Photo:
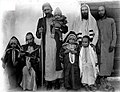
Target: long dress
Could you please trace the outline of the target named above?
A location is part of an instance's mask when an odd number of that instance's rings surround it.
[[[45,45],[46,43],[45,52],[46,52],[45,59],[45,80],[50,81],[52,81],[58,78],[61,78],[62,71],[56,71],[56,43],[54,38],[51,38],[51,33],[50,28],[51,18],[46,18],[47,29],[46,32],[46,41]]]
[[[98,27],[100,31],[100,36],[99,41],[100,39],[99,43],[100,49],[101,54],[100,52],[100,76],[110,76],[112,71],[113,71],[114,57],[114,50],[113,52],[109,52],[109,49],[110,45],[115,47],[116,41],[116,28],[114,20],[111,18],[105,18],[103,19],[98,21]]]
[[[64,53],[66,50],[62,48],[61,49],[60,56],[63,57],[64,71],[64,85],[66,89],[70,89],[68,88],[75,89],[79,89],[80,87],[81,82],[80,81],[80,76],[79,61],[79,54],[78,53],[72,54],[70,52],[66,53]],[[70,63],[73,61],[75,63]]]

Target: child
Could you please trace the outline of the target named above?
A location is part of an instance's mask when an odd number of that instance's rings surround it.
[[[79,64],[79,59],[78,48],[78,44],[76,43],[77,39],[75,32],[71,31],[67,36],[64,41],[63,47],[61,49],[60,57],[63,58],[64,70],[64,84],[65,88],[69,90],[69,89],[73,89],[76,90],[80,88],[80,79],[79,75],[80,77],[79,73],[80,75]]]
[[[83,85],[84,87],[85,85],[86,90],[95,90],[96,89],[95,86],[94,86],[98,71],[97,61],[97,57],[96,53],[90,44],[90,40],[89,36],[83,36],[82,41],[82,46],[80,51],[79,60],[80,73],[81,77],[81,81]]]
[[[20,59],[19,55],[20,49],[20,44],[18,39],[14,36],[10,39],[10,40],[6,48],[5,53],[2,59],[3,61],[3,67],[6,71],[7,73],[10,86],[10,88],[16,88],[19,84],[18,85],[20,71],[19,70],[20,66],[19,63]]]
[[[59,8],[58,6],[55,10],[52,21],[51,25],[53,26],[52,33],[54,37],[55,32],[59,34],[60,40],[62,40],[62,32],[61,28],[62,26],[66,26],[67,22],[66,17],[63,15],[62,14],[61,10]]]
[[[36,78],[34,69],[31,67],[30,57],[26,57],[26,66],[24,66],[23,71],[23,76],[21,84],[21,88],[22,86],[23,90],[27,90],[34,91],[36,90],[36,79],[34,78]]]

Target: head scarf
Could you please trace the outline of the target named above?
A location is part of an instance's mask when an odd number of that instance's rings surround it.
[[[19,40],[14,36],[13,35],[9,42],[6,48],[6,50],[10,48],[12,48],[11,45],[11,41],[13,38],[16,39],[17,43],[15,44],[17,44],[16,49],[19,49],[19,51],[21,46]]]
[[[77,36],[75,32],[74,31],[70,31],[64,40],[63,45],[63,46],[67,44],[68,44],[70,39],[75,39],[73,40],[77,41]]]
[[[81,18],[83,17],[78,17],[74,23],[73,28],[73,30],[79,35],[77,35],[79,39],[80,36],[80,38],[84,36],[85,35],[91,36],[90,37],[92,40],[93,38],[92,43],[92,44],[96,45],[98,38],[98,29],[97,24],[95,19],[91,14],[89,6],[87,4],[83,4],[80,9],[81,11],[81,8],[85,6],[86,7],[88,8],[88,16],[87,25],[83,25],[85,24],[83,19]],[[85,30],[86,30],[86,28],[88,32],[87,33],[86,35],[84,31]],[[81,13],[80,16],[82,15]]]
[[[44,8],[47,7],[48,7],[52,10],[53,10],[50,4],[51,3],[46,2],[48,3],[44,3],[42,6],[42,10],[44,11]]]

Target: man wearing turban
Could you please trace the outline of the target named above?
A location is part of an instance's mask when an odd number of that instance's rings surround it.
[[[59,44],[61,43],[62,44],[59,39],[60,39],[59,34],[55,32],[55,34],[52,34],[52,30],[53,26],[51,25],[52,23],[52,19],[53,17],[52,12],[52,8],[50,4],[48,3],[44,3],[42,7],[43,13],[43,18],[40,18],[38,21],[37,29],[36,34],[37,38],[39,38],[39,40],[42,36],[42,41],[43,53],[42,52],[43,56],[43,70],[44,78],[47,83],[47,89],[52,89],[52,85],[54,80],[56,84],[55,83],[55,88],[57,88],[57,90],[60,86],[59,79],[62,78],[62,70],[61,63],[58,62],[58,56],[57,58],[59,47],[57,46],[61,46]],[[59,28],[63,31],[60,32],[65,33],[68,31],[68,27],[66,26],[62,26]],[[45,17],[44,15],[45,13]],[[41,34],[42,32],[42,35]]]

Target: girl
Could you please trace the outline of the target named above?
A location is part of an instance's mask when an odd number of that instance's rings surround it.
[[[20,68],[19,70],[20,66],[19,62],[20,64],[19,60],[20,62],[20,56],[19,58],[20,54],[19,56],[20,48],[20,44],[18,39],[14,36],[10,39],[10,40],[6,48],[4,56],[2,59],[3,61],[3,69],[4,67],[7,72],[10,86],[10,88],[16,88],[18,85],[19,80]]]
[[[72,89],[76,90],[80,88],[80,79],[79,75],[80,77],[79,62],[79,57],[78,48],[78,44],[75,42],[77,42],[77,38],[75,32],[71,31],[67,36],[65,39],[63,46],[61,50],[60,56],[62,60],[63,58],[64,70],[64,83],[65,83],[64,85],[66,89]]]

